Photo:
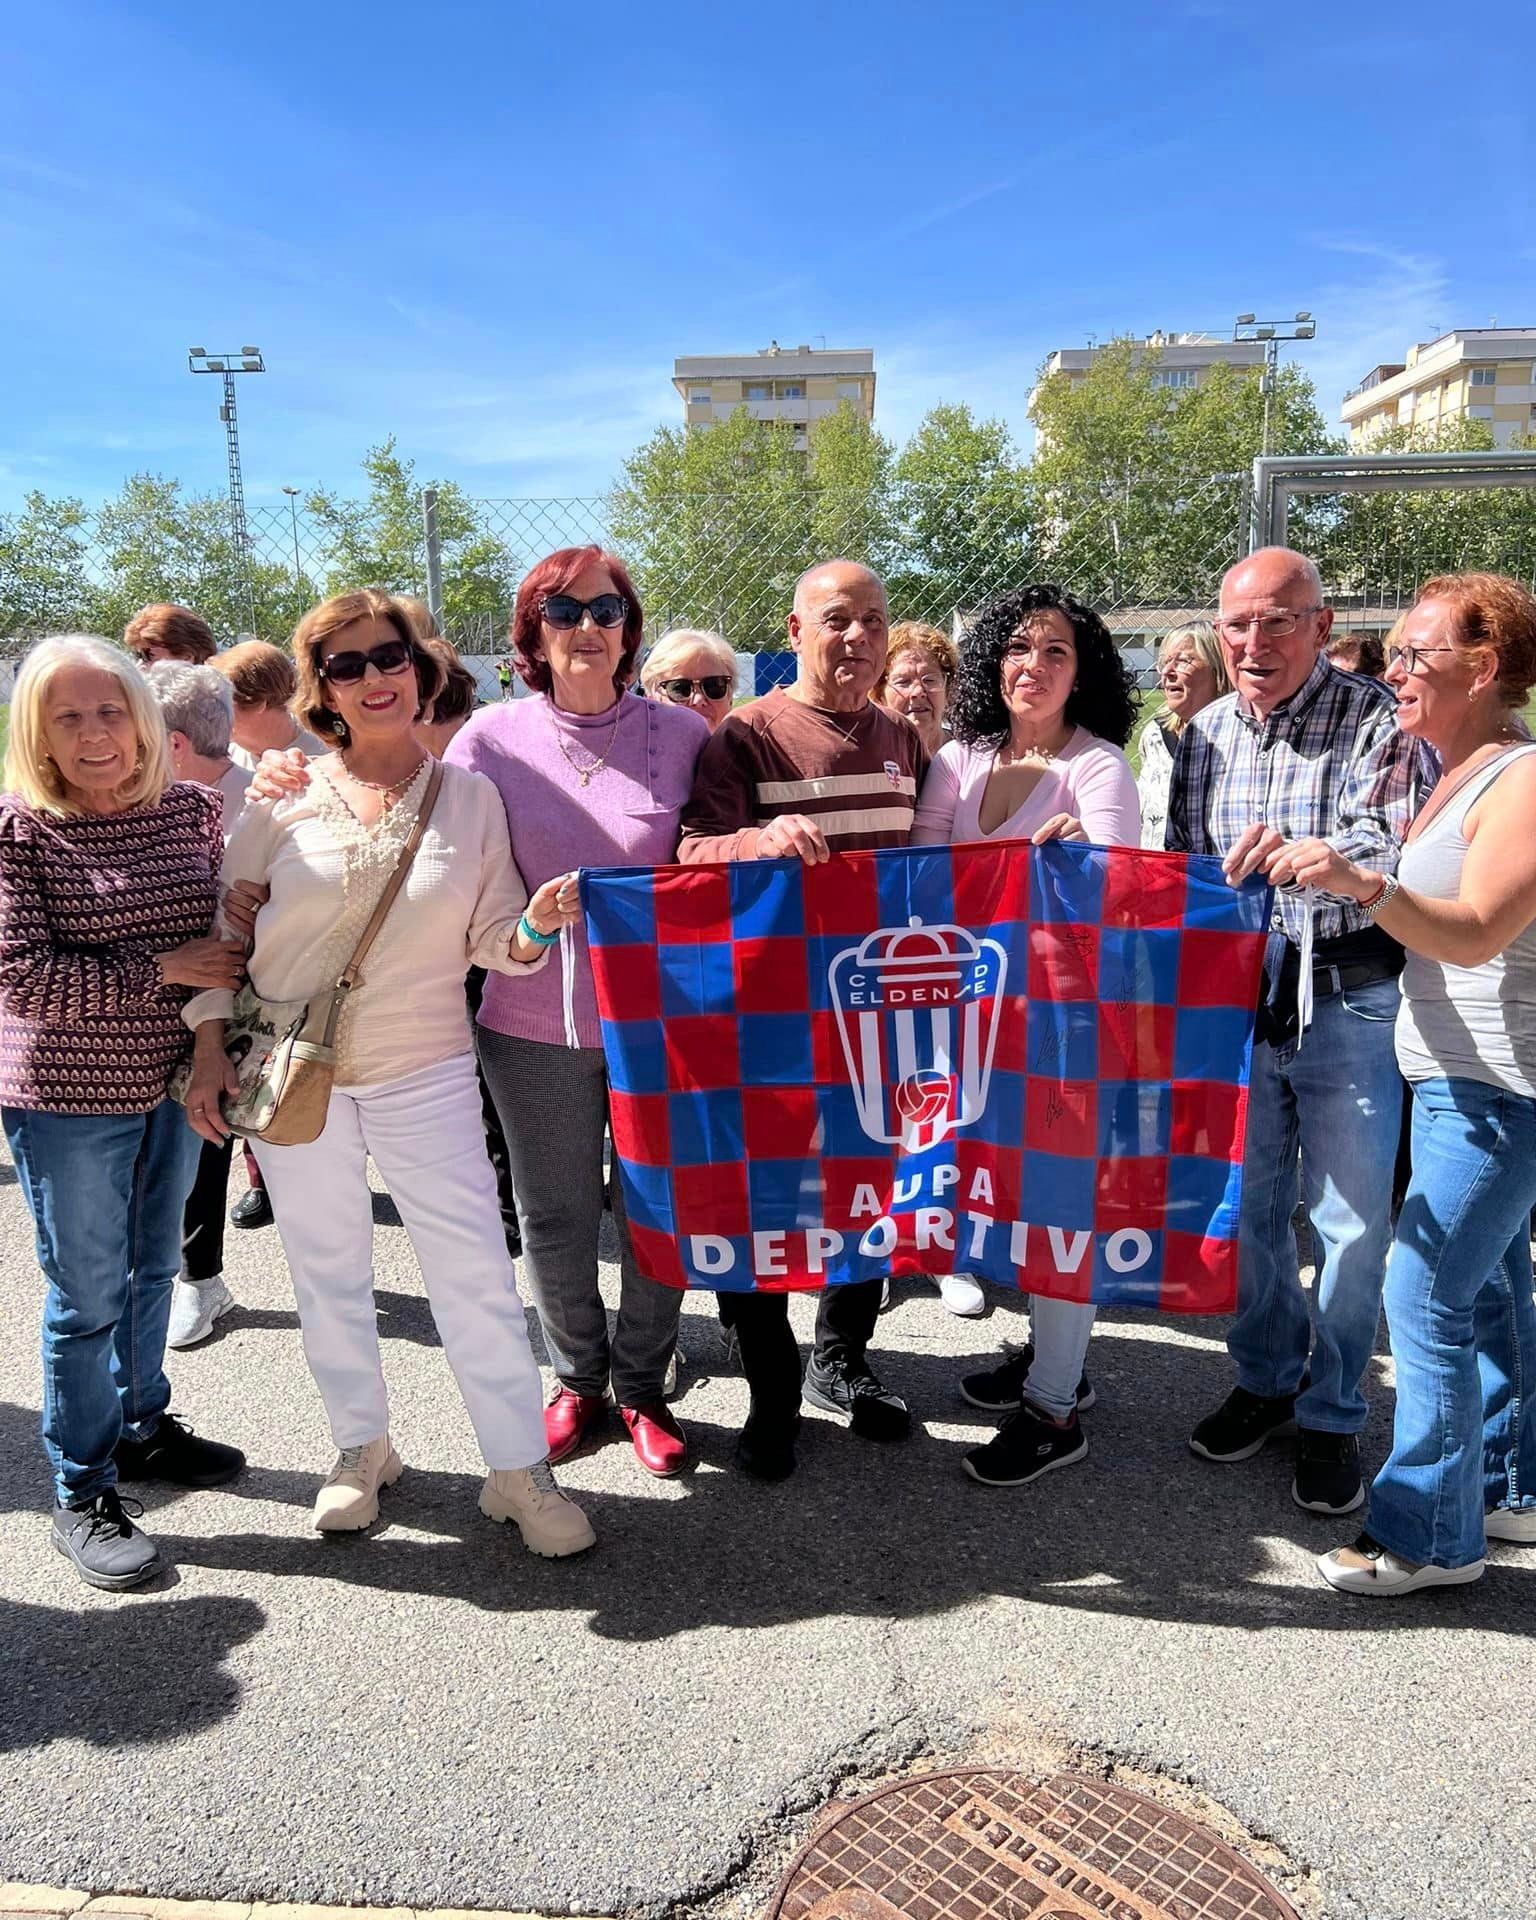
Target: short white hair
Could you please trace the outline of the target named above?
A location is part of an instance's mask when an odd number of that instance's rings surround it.
[[[204,759],[222,759],[229,751],[234,705],[232,683],[213,667],[165,659],[150,666],[144,676],[162,711],[167,729],[184,734],[193,753]]]
[[[676,628],[668,630],[650,651],[641,669],[641,688],[648,696],[666,679],[671,676],[677,665],[685,655],[701,647],[712,653],[720,663],[720,670],[729,676],[732,694],[737,690],[738,666],[735,654],[722,636],[711,630]]]
[[[166,726],[142,672],[130,655],[100,636],[76,635],[50,636],[36,643],[23,659],[13,688],[5,757],[5,786],[34,808],[61,817],[80,813],[83,809],[66,795],[62,778],[46,747],[44,701],[53,676],[68,665],[85,665],[106,673],[116,680],[135,729],[139,749],[134,770],[115,792],[122,806],[158,805],[173,777]]]

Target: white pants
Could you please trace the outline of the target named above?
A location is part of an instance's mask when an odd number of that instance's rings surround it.
[[[467,1052],[390,1083],[333,1090],[322,1136],[304,1146],[255,1146],[292,1276],[307,1360],[338,1448],[383,1436],[390,1425],[373,1287],[373,1216],[365,1162],[370,1152],[395,1202],[419,1263],[436,1323],[486,1463],[493,1471],[526,1467],[547,1457],[541,1386],[503,1233],[494,1175],[487,1156],[474,1056]]]

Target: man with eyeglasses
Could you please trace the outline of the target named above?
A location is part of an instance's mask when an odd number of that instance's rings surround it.
[[[1277,894],[1252,1060],[1239,1232],[1239,1299],[1228,1343],[1239,1382],[1221,1406],[1196,1425],[1188,1443],[1195,1454],[1220,1463],[1248,1459],[1279,1433],[1299,1434],[1293,1499],[1311,1512],[1345,1514],[1363,1502],[1357,1437],[1368,1410],[1359,1386],[1373,1351],[1380,1313],[1402,1092],[1392,1041],[1403,952],[1355,902]],[[1324,654],[1333,622],[1314,563],[1289,549],[1269,548],[1236,565],[1223,578],[1217,627],[1234,689],[1193,716],[1181,736],[1172,777],[1166,843],[1171,850],[1220,856],[1234,885],[1264,869],[1277,848],[1294,838],[1320,836],[1355,861],[1390,875],[1427,772],[1416,743],[1396,729],[1393,693],[1380,683],[1338,670]],[[1318,1257],[1310,1321],[1292,1222],[1298,1194],[1298,1152],[1301,1185]],[[1310,1025],[1299,1031],[1301,937],[1308,912],[1313,915]]]
[[[878,576],[864,566],[836,559],[813,567],[798,581],[787,629],[797,661],[797,679],[726,716],[700,755],[691,797],[683,813],[679,859],[686,863],[797,856],[810,866],[836,852],[907,845],[927,756],[915,728],[893,717],[870,698],[886,662],[889,638],[885,589]],[[750,1292],[719,1295],[721,1318],[737,1335],[752,1405],[735,1454],[741,1469],[763,1480],[783,1480],[793,1471],[802,1392],[801,1364],[784,1294]],[[880,1280],[828,1288],[819,1300],[814,1350],[804,1373],[803,1396],[868,1439],[906,1439],[912,1422],[905,1402],[881,1383],[866,1359],[881,1303]]]

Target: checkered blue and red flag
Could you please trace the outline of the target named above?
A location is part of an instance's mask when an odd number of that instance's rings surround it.
[[[1238,1212],[1249,1063],[1270,896],[1260,884],[1230,889],[1215,860],[1060,842],[1037,849],[1015,842],[846,854],[814,868],[791,860],[585,872],[581,886],[611,1090],[611,1124],[635,1254],[642,1271],[665,1284],[721,1290],[804,1290],[894,1275],[966,1272],[1035,1294],[1188,1313],[1226,1312],[1235,1304]]]

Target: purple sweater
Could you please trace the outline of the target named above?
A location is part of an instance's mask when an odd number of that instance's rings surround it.
[[[548,879],[580,867],[668,864],[676,858],[681,810],[690,795],[696,761],[709,735],[706,723],[694,712],[627,694],[604,713],[593,716],[565,713],[541,695],[481,708],[453,738],[444,759],[490,777],[506,807],[513,856],[530,896]],[[564,935],[550,966],[528,976],[487,975],[479,1023],[496,1032],[555,1045],[601,1046],[601,1037],[584,928],[578,922]],[[600,758],[606,762],[583,787],[578,771]]]

